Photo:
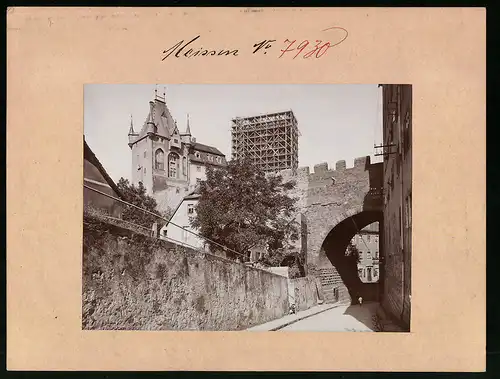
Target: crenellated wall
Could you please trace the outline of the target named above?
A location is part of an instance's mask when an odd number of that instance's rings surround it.
[[[328,264],[328,262],[321,262],[320,251],[323,243],[328,234],[337,224],[350,217],[368,211],[382,212],[382,199],[379,195],[382,185],[382,163],[371,163],[369,156],[356,158],[352,167],[348,167],[345,160],[337,161],[333,170],[326,162],[315,165],[312,173],[308,167],[302,167],[295,170],[285,170],[280,173],[284,180],[292,180],[296,182],[296,187],[290,195],[298,198],[297,207],[301,216],[302,226],[302,238],[301,243],[303,251],[307,251],[306,257],[308,266],[320,266]],[[359,225],[360,229],[367,225]]]

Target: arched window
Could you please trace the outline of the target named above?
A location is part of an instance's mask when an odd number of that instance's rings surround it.
[[[179,157],[178,155],[174,153],[170,153],[168,157],[168,161],[169,169],[168,176],[172,178],[176,178],[178,177],[179,165]]]
[[[187,161],[186,157],[183,157],[183,175],[186,176],[187,174]]]
[[[160,170],[164,170],[164,153],[162,149],[157,149],[155,153],[155,169]]]

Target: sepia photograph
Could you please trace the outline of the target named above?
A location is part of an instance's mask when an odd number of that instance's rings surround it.
[[[412,84],[88,84],[84,86],[82,305],[82,330],[100,330],[410,332],[411,308],[412,204]]]

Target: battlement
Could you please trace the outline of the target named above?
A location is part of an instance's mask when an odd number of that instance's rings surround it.
[[[313,171],[310,170],[309,166],[300,167],[296,170],[288,169],[278,172],[278,175],[282,176],[284,180],[290,180],[294,178],[296,179],[317,180],[321,178],[326,178],[334,176],[335,173],[339,173],[343,171],[364,169],[371,164],[370,156],[364,156],[355,158],[352,166],[348,167],[345,160],[336,161],[335,168],[330,168],[327,162],[320,163],[313,166]]]
[[[330,169],[327,162],[323,162],[319,164],[314,165],[314,169],[311,175],[316,174],[323,174],[336,171],[340,171],[353,169],[358,168],[364,168],[370,165],[371,161],[370,156],[366,156],[362,157],[358,157],[354,159],[354,163],[352,167],[347,167],[346,160],[341,160],[337,161],[335,165],[335,169]],[[308,172],[309,170],[308,166],[307,168]]]

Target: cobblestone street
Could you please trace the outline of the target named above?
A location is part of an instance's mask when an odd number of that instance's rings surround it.
[[[376,310],[378,306],[377,302],[372,302],[361,305],[345,305],[334,308],[299,321],[278,330],[281,331],[333,331],[342,332],[346,331],[355,332],[368,332],[377,331],[376,321]]]

